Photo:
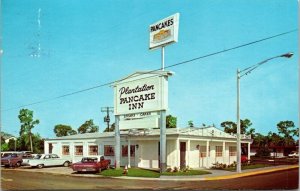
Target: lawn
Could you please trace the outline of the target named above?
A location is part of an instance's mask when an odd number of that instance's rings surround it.
[[[156,178],[160,177],[160,173],[155,171],[148,170],[136,168],[130,168],[129,167],[127,176],[132,177],[147,177]],[[102,171],[100,174],[104,176],[126,176],[123,173],[123,168],[119,168],[121,169],[110,169]]]
[[[211,173],[206,171],[200,170],[190,170],[186,172],[181,172],[183,171],[177,172],[165,172],[161,174],[159,172],[155,171],[137,168],[130,168],[129,170],[128,168],[128,173],[129,174],[125,175],[129,177],[141,177],[158,178],[161,176],[159,175],[170,176],[185,176],[200,175],[209,174]],[[100,174],[104,176],[109,176],[113,177],[120,176],[125,176],[124,174],[123,173],[123,168],[119,169],[110,169],[102,171]]]
[[[200,170],[190,170],[186,172],[178,171],[180,172],[163,172],[162,175],[167,176],[187,176],[198,175],[211,174],[211,172]]]
[[[266,164],[252,164],[250,165],[242,166],[242,168],[241,166],[242,170],[252,169],[261,168],[267,167],[272,165]],[[236,167],[230,167],[228,168],[223,169],[225,170],[232,171],[236,171]]]

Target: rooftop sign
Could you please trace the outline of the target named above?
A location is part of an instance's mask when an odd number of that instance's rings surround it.
[[[179,19],[179,13],[175,13],[177,14],[172,15],[157,22],[151,25],[150,25],[149,29],[150,35],[150,42],[149,49],[153,49],[159,47],[164,46],[168,44],[173,43],[178,41],[178,37]]]

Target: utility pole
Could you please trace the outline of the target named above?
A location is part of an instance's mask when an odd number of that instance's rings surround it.
[[[237,131],[236,135],[237,139],[237,164],[236,171],[237,173],[241,173],[241,134],[240,111],[240,79],[244,76],[249,74],[254,70],[260,66],[266,63],[271,60],[278,58],[291,58],[293,55],[292,51],[288,53],[277,56],[272,57],[262,61],[256,64],[246,68],[240,71],[241,70],[237,69]]]
[[[113,107],[102,107],[101,110],[101,112],[106,112],[106,116],[104,118],[104,122],[108,123],[107,124],[108,133],[110,131],[109,128],[110,118],[109,114],[110,112],[114,112],[114,111]]]

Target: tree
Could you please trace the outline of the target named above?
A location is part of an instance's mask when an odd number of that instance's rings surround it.
[[[30,146],[31,151],[33,151],[32,139],[32,135],[31,131],[34,127],[34,126],[39,124],[39,120],[33,120],[33,111],[26,109],[21,109],[18,116],[19,119],[21,124],[20,135],[21,136],[25,136],[28,141],[29,138]]]
[[[4,144],[5,142],[5,140],[3,136],[1,134],[1,144]]]
[[[78,128],[78,133],[82,134],[86,133],[90,133],[97,132],[98,130],[98,126],[97,126],[94,124],[92,119],[91,119],[87,121]]]
[[[241,128],[240,127],[241,131],[241,134],[254,135],[255,129],[251,128],[248,132],[247,130],[252,124],[250,120],[248,119],[241,120],[243,119],[240,120]],[[237,132],[237,126],[235,122],[229,121],[225,121],[221,123],[221,127],[224,127],[224,131],[227,133],[231,133],[236,134]]]
[[[54,132],[58,138],[59,137],[71,135],[77,134],[77,132],[76,131],[72,129],[72,127],[68,125],[59,124],[54,127]]]
[[[167,115],[166,118],[166,128],[176,128],[177,124],[177,117],[175,117],[171,115]]]
[[[190,127],[194,127],[194,124],[192,120],[189,120],[188,123],[189,128]]]
[[[107,126],[106,129],[105,128],[104,132],[113,132],[115,129],[115,123],[113,123],[108,130]]]
[[[278,132],[284,139],[285,145],[293,145],[295,142],[293,138],[294,135],[297,135],[297,130],[298,128],[295,129],[295,125],[293,121],[280,121],[277,125]],[[299,135],[299,131],[298,129],[298,133]]]

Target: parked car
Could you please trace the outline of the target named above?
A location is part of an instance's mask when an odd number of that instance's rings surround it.
[[[32,159],[28,159],[24,161],[23,162],[24,165],[27,165],[33,167],[42,168],[48,166],[69,166],[71,162],[69,160],[61,158],[58,155],[54,154],[38,154]]]
[[[9,155],[2,158],[1,156],[1,166],[4,165],[6,167],[20,167],[22,163],[23,159],[23,154],[21,153],[12,153],[14,154],[9,154]]]
[[[297,151],[293,151],[287,156],[290,157],[299,157],[299,153]]]
[[[248,157],[245,155],[241,155],[241,163],[245,163],[248,162]]]
[[[111,161],[104,158],[104,156],[99,156],[101,157],[83,157],[81,161],[82,162],[79,162],[75,163],[70,166],[73,170],[73,171],[82,172],[101,172],[101,170],[106,169],[108,169],[110,165]]]
[[[12,154],[19,154],[22,152],[14,151],[3,151],[5,152],[1,152],[1,158],[7,157],[8,156]]]

